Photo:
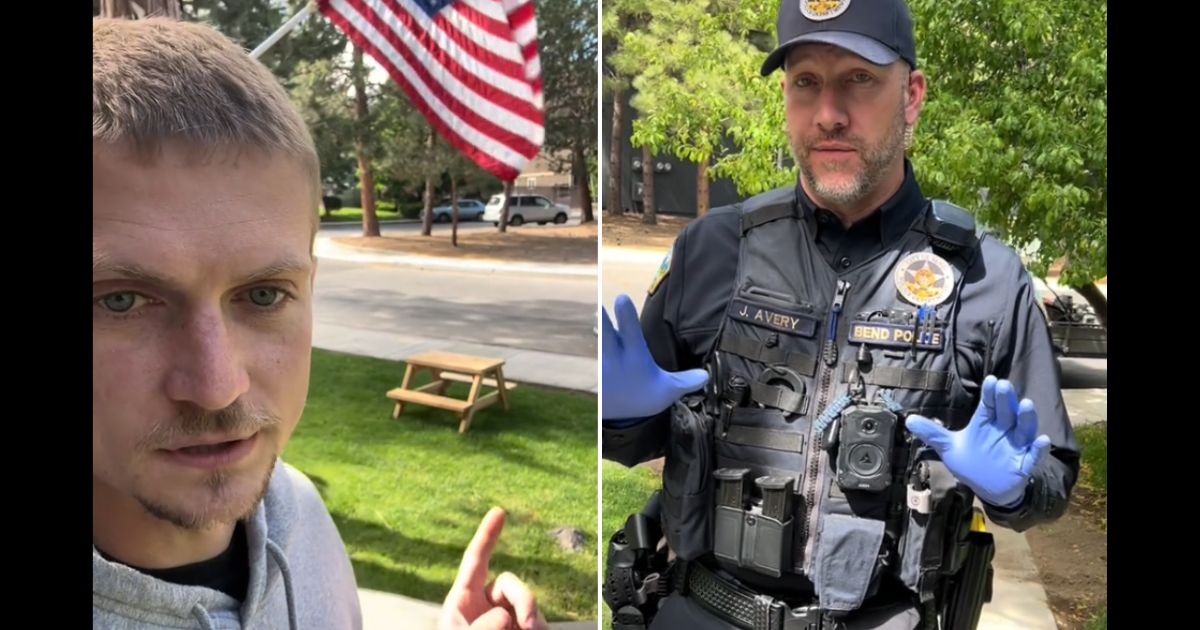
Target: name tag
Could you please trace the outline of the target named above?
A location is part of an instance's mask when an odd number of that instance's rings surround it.
[[[735,299],[733,303],[732,312],[734,319],[784,333],[811,338],[815,336],[818,322],[816,318],[806,313],[771,307],[760,306],[742,299]]]
[[[916,331],[912,325],[856,321],[851,323],[849,342],[885,347],[902,348],[912,347],[916,338],[916,347],[920,349],[941,350],[944,345],[943,325],[937,324],[932,332],[928,330]]]

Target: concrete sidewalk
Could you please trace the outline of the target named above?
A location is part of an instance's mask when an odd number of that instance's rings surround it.
[[[996,550],[993,566],[994,572],[992,601],[984,606],[977,630],[1059,630],[1048,605],[1047,596],[1039,578],[1029,545],[1024,535],[998,526],[988,520],[987,531],[993,534]]]
[[[521,262],[487,259],[473,259],[407,255],[375,250],[368,250],[337,244],[333,239],[338,237],[330,233],[318,233],[314,243],[314,252],[317,257],[354,262],[411,266],[417,268],[440,269],[489,273],[538,274],[590,277],[598,277],[598,264]]]
[[[314,327],[313,347],[344,353],[397,361],[427,351],[441,351],[505,359],[504,374],[507,380],[517,383],[527,383],[594,393],[598,392],[598,358],[551,353],[540,351],[396,334],[323,322]]]
[[[539,274],[596,277],[598,273],[598,265],[512,262],[482,259],[459,259],[424,256],[411,256],[384,252],[368,251],[339,245],[328,238],[318,237],[314,244],[314,251],[318,259],[324,258],[365,263],[402,265],[422,268],[499,273]]]
[[[428,602],[394,594],[359,588],[359,594],[363,617],[363,630],[394,630],[402,628],[406,630],[436,630],[441,604]],[[554,622],[549,625],[553,630],[593,630],[599,627],[595,620],[585,622]]]

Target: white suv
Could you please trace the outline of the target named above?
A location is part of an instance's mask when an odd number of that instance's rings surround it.
[[[569,216],[569,208],[561,204],[555,204],[545,197],[540,195],[514,194],[510,200],[508,215],[508,225],[519,226],[527,222],[535,222],[541,225],[551,222],[558,224],[566,223]],[[498,227],[504,200],[504,194],[497,194],[492,196],[486,206],[482,220],[489,221]]]

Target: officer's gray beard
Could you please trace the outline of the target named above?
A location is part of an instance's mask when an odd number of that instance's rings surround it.
[[[878,187],[887,173],[888,168],[904,151],[906,122],[907,90],[888,133],[874,146],[865,146],[861,140],[844,133],[824,134],[811,139],[790,137],[792,154],[810,190],[825,203],[838,206],[853,206],[865,199]],[[835,183],[818,180],[809,158],[812,145],[825,141],[835,141],[852,145],[863,160],[863,168],[851,181]]]

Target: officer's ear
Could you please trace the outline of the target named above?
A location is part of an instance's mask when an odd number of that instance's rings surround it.
[[[925,74],[920,70],[909,71],[907,64],[902,64],[902,70],[907,73],[907,81],[905,87],[906,100],[905,113],[905,119],[908,126],[915,126],[923,105],[927,86]]]

